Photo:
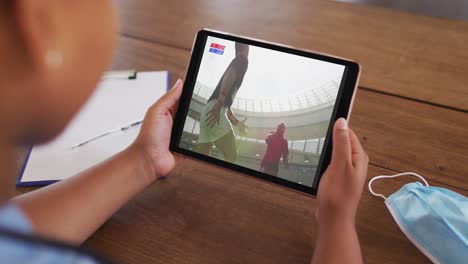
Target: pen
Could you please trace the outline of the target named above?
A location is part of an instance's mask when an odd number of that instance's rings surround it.
[[[143,123],[143,120],[142,120],[135,122],[130,124],[130,125],[125,126],[118,129],[112,130],[104,133],[92,138],[85,141],[77,144],[71,147],[71,149],[79,148],[80,147],[98,139],[113,133],[120,131],[125,131],[131,128],[139,125]]]
[[[133,127],[139,125],[143,123],[142,119],[141,121],[138,121],[131,124],[125,127],[120,128],[120,130],[124,131]]]

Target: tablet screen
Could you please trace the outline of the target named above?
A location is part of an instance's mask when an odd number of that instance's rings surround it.
[[[254,170],[295,183],[311,187],[314,183],[319,163],[345,69],[344,65],[324,61],[224,39],[208,36],[205,45],[192,96],[178,147]]]

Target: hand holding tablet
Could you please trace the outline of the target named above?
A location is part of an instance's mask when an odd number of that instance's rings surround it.
[[[192,56],[175,120],[171,138],[170,150],[200,160],[238,171],[251,176],[316,196],[319,179],[330,162],[332,146],[331,138],[334,121],[341,117],[348,118],[359,74],[359,65],[348,60],[237,36],[205,30],[198,33],[192,52]]]
[[[321,180],[318,192],[318,202],[317,219],[320,225],[326,225],[331,220],[345,222],[354,222],[355,216],[365,180],[366,180],[368,163],[369,159],[354,132],[348,126],[346,120],[340,118],[334,125],[333,141],[334,145],[331,162]]]

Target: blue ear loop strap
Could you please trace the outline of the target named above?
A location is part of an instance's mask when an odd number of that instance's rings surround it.
[[[371,179],[368,184],[368,188],[372,195],[383,198],[385,200],[388,198],[383,195],[384,194],[380,194],[373,191],[372,187],[372,183],[377,180],[385,178],[394,178],[402,176],[409,175],[417,177],[426,185],[424,186],[430,186],[426,180],[420,175],[416,173],[412,172],[405,172],[401,173],[393,175],[382,175],[376,176]]]

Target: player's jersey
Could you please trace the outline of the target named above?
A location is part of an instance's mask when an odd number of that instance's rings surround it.
[[[267,150],[263,159],[263,162],[274,163],[279,163],[281,156],[287,156],[288,154],[288,143],[286,139],[281,135],[275,133],[270,135],[266,138],[267,148]]]

